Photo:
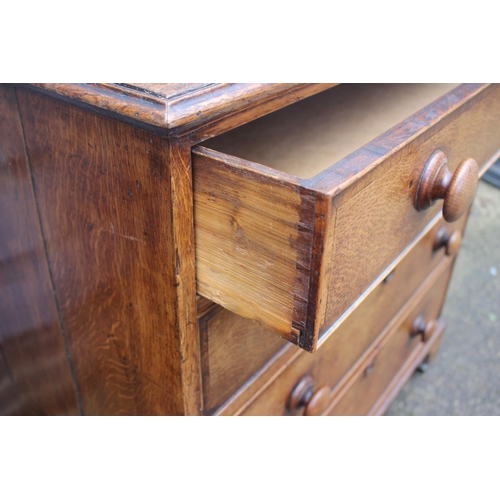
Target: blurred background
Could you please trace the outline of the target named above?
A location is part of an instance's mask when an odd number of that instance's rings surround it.
[[[423,373],[417,371],[403,388],[398,397],[388,409],[386,415],[500,415],[500,189],[482,180],[479,184],[477,193],[465,231],[461,249],[458,255],[442,315],[447,325],[441,345],[436,357]],[[500,170],[500,161],[489,171]]]

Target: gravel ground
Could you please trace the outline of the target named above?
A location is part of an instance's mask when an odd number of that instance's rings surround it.
[[[481,181],[478,190],[467,225],[461,249],[456,262],[442,315],[447,325],[441,345],[436,357],[425,373],[416,372],[404,387],[397,398],[388,409],[386,415],[500,415],[500,189]]]

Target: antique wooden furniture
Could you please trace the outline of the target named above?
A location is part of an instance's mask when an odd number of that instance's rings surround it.
[[[500,85],[473,84],[357,85],[350,84],[40,84],[0,86],[0,414],[180,415],[354,415],[382,414],[414,369],[435,354],[445,326],[439,316],[479,177],[500,155]]]

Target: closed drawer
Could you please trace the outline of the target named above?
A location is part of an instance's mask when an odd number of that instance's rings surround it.
[[[292,175],[286,172],[286,166],[269,160],[268,167],[248,159],[264,140],[242,130],[234,130],[228,140],[223,138],[193,149],[197,283],[199,293],[243,317],[254,320],[305,350],[312,351],[332,333],[360,302],[411,249],[442,210],[441,200],[430,206],[426,197],[447,197],[446,217],[457,216],[466,209],[474,190],[475,176],[473,162],[462,161],[473,158],[481,171],[497,156],[500,145],[500,85],[466,85],[456,87],[440,98],[443,88],[423,87],[417,100],[414,95],[420,86],[412,88],[411,99],[403,96],[396,102],[391,87],[383,96],[374,85],[376,100],[364,86],[360,97],[350,86],[342,85],[300,102],[295,114],[291,105],[281,127],[275,123],[273,139],[264,144],[264,152],[274,148],[274,157],[280,159],[280,144],[285,144],[288,157],[295,146],[289,122],[298,122],[299,136],[306,134],[308,126],[300,127],[303,112],[309,104],[327,112],[321,137],[331,135],[333,143],[339,129],[346,138],[372,119],[382,123],[380,128],[404,118],[403,104],[409,100],[414,107],[438,99],[362,147],[336,162],[337,156],[346,154],[344,145],[331,153],[333,165],[306,180],[306,171],[294,170]],[[432,186],[429,169],[447,167],[451,173]],[[276,113],[255,122],[256,130],[266,131],[266,120],[276,120]],[[243,148],[250,154],[237,156],[238,136],[240,142],[251,141]],[[306,152],[314,153],[314,137],[309,137]],[[314,155],[307,164],[312,172],[318,170]],[[334,115],[338,107],[343,111],[333,122],[327,116]],[[362,145],[365,138],[362,134],[351,146]],[[395,107],[399,112],[389,112],[386,122],[381,118]],[[451,176],[461,163],[460,175]],[[317,143],[324,157],[325,145]],[[353,124],[349,118],[352,113],[357,118]],[[369,128],[367,140],[376,129]],[[349,113],[349,102],[355,112]]]
[[[467,217],[450,224],[440,217],[414,247],[338,328],[321,349],[321,356],[315,355],[319,364],[327,363],[330,386],[336,386],[376,340],[384,328],[392,322],[400,309],[416,294],[424,293],[450,264],[457,252]],[[255,373],[247,367],[261,368],[285,341],[270,334],[257,324],[217,306],[214,310],[200,319],[200,329],[202,350],[205,411],[211,412]],[[243,391],[240,397],[240,405],[244,405],[254,392],[255,381],[249,381]],[[271,364],[279,364],[284,361],[278,356]],[[290,350],[295,351],[295,347],[289,345]]]
[[[418,356],[425,348],[426,341],[430,340],[439,324],[435,322],[440,313],[451,273],[451,265],[440,276],[430,290],[423,297],[417,298],[403,308],[393,324],[389,325],[378,337],[369,349],[339,382],[336,372],[336,360],[328,348],[335,336],[328,339],[323,348],[313,356],[303,355],[274,380],[272,384],[244,409],[242,415],[316,415],[328,413],[342,415],[363,415],[368,414],[405,364]],[[355,342],[356,331],[352,331],[352,341]],[[423,325],[422,332],[415,327]]]

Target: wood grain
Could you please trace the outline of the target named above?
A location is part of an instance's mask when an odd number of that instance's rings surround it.
[[[475,195],[477,188],[479,171],[477,163],[474,159],[469,158],[462,161],[453,174],[449,171],[447,157],[442,151],[436,150],[428,161],[419,179],[415,197],[415,208],[420,211],[425,210],[439,199],[444,199],[443,208],[443,216],[446,221],[452,222],[460,218],[469,207]]]
[[[335,336],[328,339],[320,351],[313,356],[303,353],[286,369],[257,398],[240,410],[242,415],[292,415],[288,408],[289,397],[302,377],[309,375],[313,378],[317,403],[310,413],[316,414],[318,409],[328,413],[352,415],[367,414],[398,371],[410,357],[414,356],[423,348],[424,344],[419,337],[411,337],[409,333],[414,319],[418,314],[424,314],[426,318],[437,318],[443,303],[452,267],[448,261],[445,269],[435,273],[425,287],[418,291],[385,328],[374,336],[375,340],[351,368],[345,371],[339,382],[336,366],[339,345],[335,345]],[[350,329],[350,345],[355,349],[357,331]],[[365,316],[366,321],[370,321],[377,311],[372,310],[370,316]],[[325,387],[329,388],[329,400],[325,403]],[[349,351],[343,350],[344,355]]]
[[[325,335],[350,306],[354,308],[368,290],[368,284],[380,281],[381,274],[406,250],[412,248],[409,244],[440,210],[442,205],[437,204],[424,212],[418,212],[414,209],[413,202],[419,174],[436,148],[445,151],[455,169],[462,159],[471,156],[481,165],[489,161],[492,156],[496,156],[500,145],[500,86],[487,87],[478,95],[473,85],[468,95],[461,86],[451,92],[461,96],[461,100],[447,96],[433,107],[434,126],[429,128],[426,121],[421,122],[423,111],[410,119],[410,123],[419,123],[422,130],[417,133],[401,147],[395,149],[373,168],[369,166],[363,176],[333,198],[332,203],[337,207],[333,246],[326,244],[326,248],[332,248],[332,253],[325,256],[326,262],[337,262],[337,267],[326,268],[327,279],[323,282],[325,286],[320,295],[327,298],[323,305],[324,315],[320,329]],[[447,113],[445,105],[449,101],[453,102],[454,112]],[[437,120],[437,113],[441,114],[442,120]]]
[[[14,88],[1,85],[0,90],[0,325],[0,415],[74,415],[80,413],[75,388],[65,347],[44,250],[43,238],[40,228],[29,168]]]
[[[196,296],[197,314],[197,318],[201,318],[202,317],[206,314],[212,309],[219,306],[205,297],[198,295]]]
[[[324,370],[328,372],[328,385],[333,388],[344,383],[349,372],[353,373],[370,351],[370,346],[375,345],[382,332],[398,322],[398,317],[402,317],[408,309],[408,303],[417,302],[428,293],[438,278],[450,266],[451,260],[443,248],[435,250],[433,246],[437,234],[443,230],[463,232],[466,218],[451,224],[445,223],[440,216],[433,226],[412,250],[391,273],[391,279],[379,284],[337,330],[334,335],[325,340],[319,352],[314,354],[312,363],[319,359],[320,364],[324,363]],[[296,358],[310,357],[295,346],[291,345],[283,349],[250,381],[230,400],[217,412],[223,414],[239,414],[259,396],[286,368],[294,363]]]
[[[314,220],[305,216],[314,207],[314,199],[301,192],[298,185],[285,179],[250,170],[244,162],[232,162],[230,157],[199,150],[194,157],[195,174],[194,181],[194,210],[196,237],[196,267],[198,292],[202,295],[240,315],[272,328],[279,334],[295,343],[299,343],[298,330],[306,325],[295,324],[295,316],[305,317],[309,284],[309,274],[308,265]]]
[[[28,248],[18,267],[16,250],[7,239],[7,293],[0,277],[0,290],[6,297],[8,335],[22,318],[51,317],[50,335],[44,324],[36,328],[36,342],[16,332],[14,342],[0,335],[0,405],[6,401],[6,413],[73,413],[78,400],[83,414],[283,414],[294,383],[311,373],[315,388],[299,407],[309,414],[329,412],[376,413],[390,400],[416,364],[436,344],[434,332],[426,343],[421,334],[410,336],[406,329],[413,313],[422,315],[422,324],[438,313],[460,237],[450,247],[434,244],[441,228],[440,204],[420,215],[412,206],[418,178],[430,153],[438,148],[445,152],[453,168],[468,156],[476,158],[482,171],[496,156],[500,147],[500,85],[461,85],[419,112],[437,86],[400,86],[418,93],[388,93],[366,102],[358,97],[378,87],[345,85],[303,101],[333,84],[37,84],[17,90],[31,172],[24,149],[17,105],[9,112],[2,131],[17,162],[7,162],[7,182],[0,189],[8,195],[0,203],[2,214],[12,214],[0,223],[0,230]],[[261,134],[257,142],[262,151],[286,164],[280,172],[276,163],[200,147],[191,146],[236,127],[232,135],[248,142],[251,127]],[[301,140],[312,179],[287,169],[301,163]],[[66,388],[68,372],[73,386],[67,394],[53,378],[58,369]],[[10,293],[12,272],[24,287],[18,295]],[[32,389],[45,385],[50,394],[40,403]],[[461,234],[464,221],[445,226],[449,234]],[[336,101],[327,96],[352,92],[358,99]],[[266,329],[310,351],[322,346],[314,358]],[[322,163],[317,159],[333,148],[336,159]],[[388,125],[416,111],[413,116],[386,132]],[[34,359],[36,379],[24,369]],[[28,310],[21,319],[9,309]],[[325,99],[333,109],[317,105]]]
[[[80,105],[99,113],[103,113],[138,126],[177,137],[188,135],[192,144],[196,143],[282,107],[333,86],[334,84],[275,83],[269,84],[255,83],[245,84],[83,84],[40,83],[30,85],[31,88],[60,98],[75,105]]]
[[[380,396],[377,401],[367,414],[370,415],[383,415],[394,400],[403,386],[413,374],[418,367],[424,362],[428,363],[432,361],[436,355],[445,330],[445,324],[443,320],[437,320],[435,330],[433,335],[415,355],[409,358]]]
[[[261,393],[267,389],[279,375],[285,371],[292,363],[302,355],[304,355],[304,351],[292,344],[289,343],[273,357],[256,373],[252,379],[242,386],[216,411],[215,415],[227,416],[232,415],[238,415],[242,413],[246,407],[259,397]]]
[[[363,299],[411,249],[429,226],[442,206],[438,204],[424,212],[418,212],[413,205],[419,177],[430,155],[437,149],[445,151],[452,165],[458,165],[463,158],[474,157],[481,166],[498,156],[500,145],[500,85],[461,85],[392,129],[310,180],[304,180],[246,160],[201,147],[193,148],[196,246],[198,292],[238,314],[259,321],[269,329],[312,352],[321,340],[332,334]],[[237,231],[231,230],[234,219],[238,224]],[[274,265],[282,259],[283,265]]]
[[[168,142],[168,155],[167,164],[171,182],[171,223],[170,234],[164,243],[171,253],[169,257],[170,264],[174,264],[174,289],[175,313],[168,312],[170,317],[175,318],[175,323],[168,325],[167,335],[175,335],[177,343],[177,351],[179,358],[176,362],[180,362],[179,371],[181,379],[183,408],[182,415],[198,415],[202,410],[202,397],[200,363],[200,345],[196,318],[197,313],[195,269],[195,251],[193,213],[192,177],[190,145],[185,139]],[[165,203],[164,199],[160,196],[152,194],[156,197],[156,203]],[[156,301],[154,295],[151,300]]]
[[[392,380],[398,379],[398,373],[408,361],[416,358],[425,345],[420,336],[411,335],[411,329],[416,317],[420,316],[424,317],[426,322],[437,319],[441,311],[453,266],[449,266],[446,272],[442,274],[431,290],[418,304],[414,305],[413,310],[409,313],[395,330],[384,337],[352,376],[332,397],[329,409],[325,410],[331,415],[367,415],[388,386],[390,385]]]
[[[190,326],[196,328],[195,320],[185,315],[195,306],[194,275],[189,279],[190,254],[189,211],[190,200],[185,190],[190,183],[190,166],[179,161],[173,169],[171,163],[180,154],[163,138],[115,121],[109,120],[55,100],[20,90],[18,95],[48,256],[69,348],[85,413],[90,415],[183,414],[198,403],[186,400],[182,387],[191,363],[181,368],[182,358],[189,351],[181,334]],[[180,221],[179,211],[187,213],[182,235],[172,225]],[[193,297],[185,300],[179,296],[179,290]],[[176,211],[171,209],[174,202],[179,204]]]
[[[199,326],[201,342],[204,404],[204,414],[212,414],[234,393],[242,386],[278,352],[287,342],[259,326],[257,323],[241,317],[219,306],[215,306],[199,320]]]

